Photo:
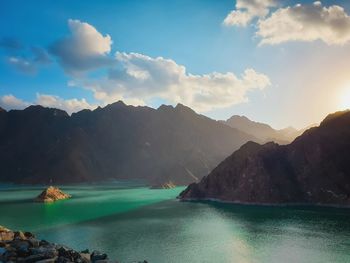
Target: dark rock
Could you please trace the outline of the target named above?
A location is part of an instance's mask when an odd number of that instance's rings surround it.
[[[58,256],[61,257],[65,258],[73,262],[82,262],[83,260],[83,259],[79,252],[73,250],[68,248],[62,247],[58,249]]]
[[[223,201],[242,203],[273,204],[293,204],[297,203],[310,204],[335,205],[350,206],[350,110],[329,115],[319,126],[308,130],[288,145],[281,146],[274,143],[260,144],[249,142],[243,146],[220,164],[207,176],[202,179],[200,183],[190,185],[178,196],[183,200],[213,199]]]
[[[20,261],[17,262],[30,263],[34,263],[38,261],[45,260],[43,259],[48,259],[48,257],[46,255],[42,254],[38,254],[34,255],[31,255],[25,258]]]
[[[6,254],[4,253],[7,252],[7,249],[3,247],[0,247],[0,255]]]
[[[39,245],[42,246],[46,246],[51,244],[47,241],[45,240],[44,240],[40,240],[40,241]]]
[[[16,231],[15,233],[14,231],[14,239],[21,240],[25,240],[26,238],[26,237],[24,233],[20,231]]]
[[[25,257],[29,256],[30,252],[29,251],[30,243],[24,240],[15,239],[11,244],[12,247],[15,248],[19,257]]]
[[[97,251],[93,251],[93,253],[92,253],[90,258],[93,263],[97,261],[104,260],[108,259],[107,258],[107,255],[105,254],[100,253],[102,252]]]
[[[34,239],[35,238],[34,234],[33,234],[30,232],[24,232],[24,236],[28,239]]]
[[[29,238],[28,241],[30,242],[31,246],[31,247],[36,248],[38,248],[40,245],[40,240],[33,238]]]
[[[51,258],[37,261],[36,263],[55,263],[57,259],[56,256],[55,258]]]

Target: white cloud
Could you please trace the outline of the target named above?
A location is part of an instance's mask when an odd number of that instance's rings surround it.
[[[23,109],[29,106],[31,104],[27,102],[17,98],[11,94],[9,94],[1,97],[0,98],[0,106],[4,108],[5,109]]]
[[[41,105],[45,107],[54,108],[56,108],[64,110],[69,114],[85,109],[94,109],[98,106],[97,105],[93,105],[88,103],[84,98],[80,99],[80,100],[75,98],[73,99],[66,99],[68,100],[63,99],[58,96],[43,94],[37,94],[37,98],[35,102],[35,104]]]
[[[271,45],[278,44],[289,41],[310,41],[321,40],[330,45],[336,44],[341,45],[350,41],[350,18],[342,7],[335,5],[324,7],[320,1],[317,1],[312,4],[299,4],[292,7],[281,8],[277,10],[269,17],[258,22],[258,28],[257,35],[262,38],[260,44],[269,44]]]
[[[88,103],[84,98],[80,99],[66,99],[68,100],[63,99],[58,96],[43,94],[37,94],[36,100],[32,102],[28,102],[18,98],[10,94],[0,97],[0,106],[8,110],[13,109],[23,109],[31,105],[41,105],[45,107],[62,109],[63,110],[70,114],[74,112],[77,112],[84,109],[93,109],[97,107],[97,105],[93,105]]]
[[[189,106],[198,111],[203,112],[211,110],[215,108],[223,108],[247,101],[247,93],[252,90],[257,89],[264,89],[270,85],[270,79],[265,75],[257,72],[252,69],[245,70],[242,76],[236,76],[233,72],[223,73],[213,72],[213,73],[201,75],[194,75],[187,72],[185,67],[178,64],[173,60],[160,57],[154,58],[136,53],[117,53],[116,57],[119,67],[111,70],[109,76],[103,79],[82,79],[73,81],[69,84],[76,86],[81,86],[94,92],[95,98],[106,103],[112,102],[120,99],[129,104],[133,104],[142,105],[155,98],[162,99],[170,103],[182,103]]]
[[[269,12],[270,8],[275,7],[277,4],[275,0],[237,0],[236,5],[236,10],[232,10],[223,21],[223,24],[227,26],[247,26],[253,19],[258,17],[261,18],[266,16]]]
[[[108,34],[104,36],[88,23],[85,23],[78,20],[72,20],[68,20],[68,24],[70,31],[70,35],[55,42],[50,48],[50,52],[57,57],[59,61],[67,73],[74,74],[79,73],[98,68],[99,67],[109,65],[113,61],[107,56],[110,52],[112,43],[112,39]]]

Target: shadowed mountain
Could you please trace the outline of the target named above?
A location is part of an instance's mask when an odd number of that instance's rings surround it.
[[[293,203],[340,205],[350,205],[350,111],[342,111],[330,115],[317,127],[311,128],[294,140],[291,144],[282,146],[274,143],[269,143],[262,145],[252,142],[247,143],[220,164],[207,176],[202,179],[200,183],[191,185],[179,195],[183,200],[196,199],[215,199],[232,202],[268,204]]]
[[[240,130],[257,138],[261,141],[266,142],[273,141],[280,144],[287,144],[294,140],[294,139],[305,131],[305,129],[301,130],[298,130],[292,127],[288,127],[284,129],[278,130],[273,129],[272,127],[266,124],[258,122],[253,121],[244,116],[235,115],[223,122],[229,126]]]
[[[213,169],[218,163],[236,149],[249,140],[255,139],[251,136],[194,112],[189,108],[179,104],[175,107],[163,105],[157,109],[146,107],[138,107],[128,106],[121,101],[95,110],[84,110],[69,116],[65,111],[39,106],[31,106],[23,110],[0,111],[0,163],[1,167],[0,180],[8,182],[37,184],[86,182],[116,179],[141,179],[151,184],[160,184],[171,181],[177,184],[186,184],[196,181]]]

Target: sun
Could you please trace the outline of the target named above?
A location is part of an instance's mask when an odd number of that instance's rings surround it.
[[[340,104],[339,106],[341,110],[350,109],[350,84],[347,88],[346,87],[342,93],[341,92],[340,99]]]

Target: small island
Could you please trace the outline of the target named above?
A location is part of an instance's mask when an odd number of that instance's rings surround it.
[[[169,181],[162,184],[156,185],[154,185],[150,188],[152,189],[171,189],[176,187],[176,184],[171,181]]]
[[[71,195],[65,193],[58,188],[57,187],[49,186],[49,187],[45,189],[42,193],[35,198],[35,201],[38,202],[43,202],[48,203],[71,198]]]

